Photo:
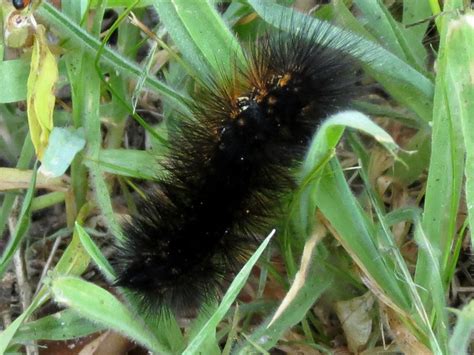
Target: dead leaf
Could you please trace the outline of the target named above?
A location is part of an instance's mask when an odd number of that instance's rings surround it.
[[[30,72],[27,84],[27,109],[30,134],[38,158],[41,159],[48,142],[49,135],[53,127],[53,114],[55,103],[54,86],[58,77],[58,70],[56,60],[54,56],[49,49],[46,38],[44,26],[38,25],[36,31],[32,54]]]
[[[267,328],[269,328],[273,323],[284,311],[292,301],[298,293],[298,292],[303,286],[306,280],[307,274],[310,267],[313,253],[315,247],[322,239],[325,235],[326,231],[323,225],[318,225],[315,231],[310,239],[305,244],[301,260],[300,270],[296,273],[295,278],[288,292],[275,313]]]
[[[368,292],[363,295],[346,301],[340,301],[335,304],[336,313],[342,325],[348,344],[349,349],[353,352],[356,353],[366,344],[372,331],[372,317],[371,312],[373,308],[374,300],[374,295],[370,292]]]

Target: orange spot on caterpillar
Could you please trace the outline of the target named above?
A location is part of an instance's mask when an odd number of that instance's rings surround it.
[[[289,81],[291,80],[292,76],[290,73],[285,73],[278,81],[278,85],[279,87],[283,87],[287,85],[288,85]]]

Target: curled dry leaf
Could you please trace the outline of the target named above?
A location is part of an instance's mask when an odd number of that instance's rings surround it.
[[[53,128],[53,114],[55,103],[54,86],[58,77],[58,70],[56,60],[54,56],[49,49],[46,38],[45,30],[43,26],[39,25],[36,30],[31,62],[31,67],[27,85],[27,107],[29,131],[37,156],[41,159],[48,143],[49,135]]]
[[[374,300],[374,295],[370,292],[368,292],[363,295],[346,301],[340,301],[335,304],[335,309],[344,331],[349,349],[356,354],[367,342],[372,331],[372,317],[371,312],[373,308]]]

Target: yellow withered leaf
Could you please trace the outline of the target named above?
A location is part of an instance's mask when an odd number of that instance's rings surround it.
[[[54,87],[58,77],[58,70],[56,60],[54,56],[49,49],[46,40],[45,30],[43,26],[38,25],[35,36],[32,54],[30,72],[27,84],[27,105],[28,121],[31,137],[37,156],[41,160],[45,149],[48,143],[49,135],[53,127],[53,114],[55,102]]]

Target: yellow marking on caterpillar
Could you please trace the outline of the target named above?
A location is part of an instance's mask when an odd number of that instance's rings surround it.
[[[288,74],[284,74],[278,81],[278,86],[282,87],[286,86],[291,79],[291,74],[287,73]]]

